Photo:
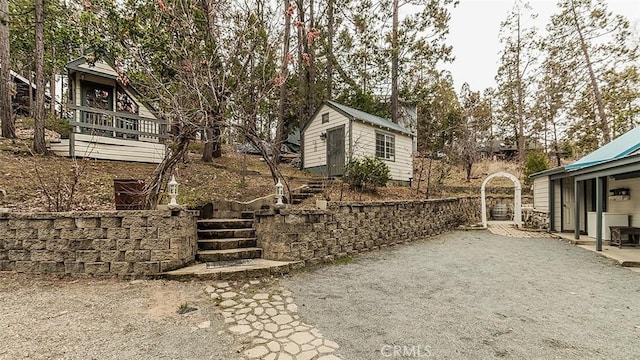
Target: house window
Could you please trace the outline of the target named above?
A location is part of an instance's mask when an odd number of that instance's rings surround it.
[[[322,114],[322,123],[325,124],[323,123],[328,123],[329,121],[329,113],[326,113]]]
[[[382,133],[376,133],[376,156],[385,160],[395,161],[395,139],[393,135],[386,134]]]

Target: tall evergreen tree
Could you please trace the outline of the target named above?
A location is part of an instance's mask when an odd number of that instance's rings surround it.
[[[551,21],[547,28],[548,34],[547,43],[550,49],[558,53],[562,66],[571,72],[571,77],[577,81],[578,89],[589,89],[578,93],[581,97],[574,103],[580,107],[574,114],[582,113],[590,100],[596,110],[597,120],[595,124],[599,130],[598,142],[602,144],[610,141],[612,137],[611,122],[607,114],[607,107],[603,94],[603,85],[605,74],[622,66],[634,64],[638,58],[638,44],[630,41],[632,33],[628,20],[623,16],[614,14],[607,9],[606,2],[602,0],[561,0],[559,4],[560,12],[552,16]]]

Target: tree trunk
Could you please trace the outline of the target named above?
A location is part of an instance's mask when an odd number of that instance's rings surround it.
[[[2,124],[2,136],[6,138],[15,138],[15,126],[14,122],[11,96],[12,88],[12,81],[10,73],[9,17],[8,14],[8,0],[0,0],[0,120]]]
[[[208,117],[205,123],[204,134],[205,143],[204,145],[202,158],[203,162],[213,162],[214,142],[214,138],[213,119],[210,113]]]
[[[203,151],[202,158],[203,162],[212,162],[214,158],[218,158],[222,156],[221,147],[221,125],[223,118],[224,106],[224,99],[226,91],[224,81],[219,85],[210,79],[212,96],[217,97],[217,109],[212,109],[210,105],[208,106],[204,132],[206,141]],[[215,45],[217,37],[215,24],[216,20],[216,8],[214,0],[207,0],[202,2],[207,18],[207,41],[216,52],[211,56],[215,59],[211,64],[217,65],[221,64],[219,57],[218,51]],[[224,73],[224,69],[220,68],[216,69],[212,71]]]
[[[334,24],[334,0],[328,0],[327,9],[328,24],[327,31],[327,53],[333,55]],[[326,64],[327,82],[327,99],[332,101],[333,77],[333,63],[330,59]]]
[[[516,55],[517,87],[517,94],[518,132],[518,154],[520,163],[524,163],[526,156],[526,144],[524,136],[524,112],[523,79],[523,74],[520,69],[521,63],[521,39],[520,16],[519,8],[518,7],[517,28],[517,38]]]
[[[45,86],[44,77],[44,0],[35,0],[35,42],[36,82],[36,99],[34,129],[33,149],[36,154],[44,154],[46,151],[45,134],[45,111],[44,90]]]
[[[280,147],[285,138],[285,131],[286,127],[285,120],[285,110],[287,94],[287,90],[288,64],[290,45],[290,38],[291,16],[289,10],[291,5],[289,0],[285,0],[285,17],[284,28],[283,51],[283,57],[280,76],[281,76],[280,93],[278,116],[278,121],[276,131],[276,136],[275,143],[272,150],[273,161],[278,164],[280,160]]]
[[[309,59],[309,64],[307,64],[307,71],[306,73],[307,77],[306,81],[307,87],[307,97],[306,106],[307,110],[305,116],[300,125],[301,129],[305,122],[309,120],[315,110],[315,93],[314,89],[315,81],[315,53],[313,49],[313,43],[309,43],[308,39],[305,39],[306,48]],[[314,8],[314,0],[311,0],[309,10],[309,29],[315,29]]]
[[[307,73],[308,69],[304,59],[304,54],[308,54],[308,46],[305,40],[306,36],[306,31],[304,26],[296,26],[298,39],[297,43],[298,59],[298,93],[299,99],[307,100],[307,96],[309,87],[307,81]],[[298,101],[297,106],[297,117],[301,123],[302,122],[307,112],[307,107],[308,105],[306,101]],[[296,0],[298,15],[298,22],[304,24],[305,24],[304,0]]]
[[[394,0],[393,3],[392,37],[391,62],[391,78],[392,85],[391,94],[391,121],[398,124],[398,108],[399,104],[398,83],[399,50],[398,35],[399,20],[398,18],[399,6],[399,0]]]
[[[50,105],[50,111],[51,115],[55,116],[56,112],[56,70],[55,67],[52,71],[50,82],[50,94],[51,98]],[[52,46],[51,51],[52,60],[53,59],[55,59],[55,46]]]
[[[600,120],[600,125],[603,136],[603,143],[605,144],[611,142],[611,131],[606,116],[602,96],[593,67],[593,64],[591,60],[587,45],[582,32],[582,28],[578,20],[574,1],[572,0],[571,3],[571,8],[573,15],[574,24],[580,41],[580,45],[585,61],[588,70],[591,86],[596,102],[598,113]]]

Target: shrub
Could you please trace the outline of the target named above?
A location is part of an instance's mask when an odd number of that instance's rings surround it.
[[[49,114],[45,120],[45,128],[54,131],[58,133],[62,139],[68,139],[72,130],[72,128],[69,123],[69,121],[65,119],[61,119],[56,116]]]
[[[346,165],[343,180],[350,185],[351,188],[356,188],[362,191],[375,191],[376,187],[386,185],[390,178],[390,170],[386,163],[380,159],[375,157],[366,157],[362,158],[354,158]]]
[[[524,174],[524,183],[530,185],[532,180],[529,177],[531,174],[545,170],[549,168],[548,160],[546,154],[539,152],[529,152],[527,155],[526,161],[523,172]]]

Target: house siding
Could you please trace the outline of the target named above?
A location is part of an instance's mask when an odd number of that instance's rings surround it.
[[[376,132],[380,132],[393,135],[395,139],[395,161],[382,160],[389,166],[392,180],[408,182],[413,175],[412,155],[413,149],[413,142],[411,137],[405,135],[378,129],[368,124],[358,121],[354,121],[352,125],[353,137],[353,155],[358,157],[371,156],[375,156],[376,152],[375,144]]]
[[[118,75],[116,71],[107,63],[102,60],[97,60],[94,66],[89,66],[89,64],[85,62],[77,66],[80,68],[89,70],[106,74],[112,76],[116,76]]]
[[[345,116],[326,105],[324,105],[307,127],[302,135],[304,159],[303,160],[303,168],[315,168],[327,165],[327,149],[326,147],[327,141],[320,138],[321,133],[327,130],[345,125],[345,153],[348,161],[349,155],[349,119]],[[322,114],[329,112],[329,121],[326,123],[322,123]]]
[[[612,213],[630,214],[630,226],[640,227],[640,182],[637,178],[633,179],[615,180],[609,178],[607,192],[607,197],[609,194],[608,190],[618,188],[630,188],[630,200],[608,200],[608,207],[607,212]]]
[[[549,178],[545,176],[533,179],[533,184],[534,209],[544,211],[549,211]]]

